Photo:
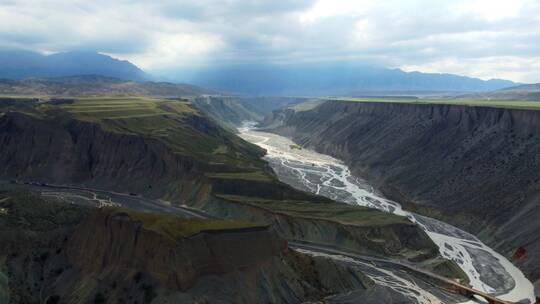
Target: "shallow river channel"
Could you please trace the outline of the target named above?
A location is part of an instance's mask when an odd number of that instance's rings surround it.
[[[257,131],[251,123],[247,123],[239,130],[242,138],[267,150],[265,158],[282,181],[296,188],[315,193],[341,202],[374,208],[406,217],[421,227],[438,246],[442,256],[455,261],[467,274],[473,288],[496,296],[500,299],[519,303],[535,303],[533,285],[525,277],[521,271],[505,258],[484,244],[473,235],[440,221],[422,216],[403,210],[399,203],[386,199],[365,181],[358,177],[352,175],[348,167],[341,161],[330,156],[321,154],[311,150],[299,147],[288,138],[274,134]],[[378,274],[376,268],[368,274],[379,284],[388,286],[399,292],[406,294],[415,303],[448,303],[449,299],[442,299],[436,294],[401,276],[394,275],[386,270],[380,269]],[[471,301],[463,303],[477,303]]]

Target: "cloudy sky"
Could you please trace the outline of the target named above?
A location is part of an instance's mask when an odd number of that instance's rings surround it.
[[[540,82],[540,0],[389,0],[383,1],[367,0],[162,0],[147,1],[143,0],[0,0],[0,49],[27,49],[46,53],[74,50],[93,50],[130,60],[147,71],[172,70],[178,68],[211,64],[256,63],[323,62],[342,60],[381,64],[410,71],[447,72],[483,78],[502,78],[523,82]]]

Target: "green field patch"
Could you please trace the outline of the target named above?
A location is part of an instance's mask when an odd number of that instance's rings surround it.
[[[81,121],[98,124],[104,131],[136,136],[148,139],[154,139],[166,145],[173,153],[195,159],[212,167],[212,172],[216,168],[222,168],[226,171],[249,171],[260,170],[265,164],[259,159],[262,153],[256,146],[247,143],[224,130],[219,129],[201,114],[190,102],[166,99],[139,97],[89,97],[87,98],[77,98],[71,103],[55,104],[49,103],[29,104],[24,106],[8,107],[0,107],[0,115],[12,110],[41,118],[64,119],[68,116]]]
[[[267,224],[258,223],[254,223],[236,220],[210,219],[186,218],[177,217],[179,216],[143,212],[139,212],[131,210],[115,208],[107,208],[104,212],[110,212],[114,217],[114,214],[127,214],[132,220],[141,222],[144,228],[164,236],[170,240],[175,241],[203,232],[208,231],[235,230],[260,227],[267,227]]]
[[[262,181],[266,182],[271,181],[275,181],[269,175],[262,171],[256,171],[252,172],[247,172],[221,173],[223,172],[215,173],[206,173],[206,176],[217,179],[230,179],[256,181]]]
[[[188,103],[184,102],[164,102],[157,105],[159,108],[168,112],[174,112],[178,114],[185,113],[189,113],[196,114],[197,110]]]
[[[71,112],[74,114],[80,119],[84,120],[85,118],[90,121],[94,120],[111,119],[120,119],[135,118],[148,117],[161,115],[165,115],[168,113],[149,113],[145,110],[122,110],[120,111],[106,111],[84,112]]]
[[[226,200],[234,201],[255,206],[266,209],[272,212],[285,214],[289,216],[334,221],[339,223],[360,226],[384,226],[392,224],[412,224],[404,217],[395,215],[370,208],[345,204],[344,203],[330,202],[297,201],[289,200],[274,200],[251,197],[218,194],[217,196]]]
[[[224,154],[228,152],[228,149],[226,145],[220,145],[211,153],[216,154]]]
[[[77,99],[74,103],[61,106],[61,108],[81,119],[94,121],[98,121],[104,119],[121,119],[147,117],[163,115],[181,115],[188,113],[194,114],[198,112],[186,102],[182,102],[167,100],[144,98],[124,98],[120,99],[114,98],[95,98]]]
[[[163,114],[148,114],[143,116],[117,117],[114,120],[108,119],[102,122],[103,124],[116,131],[145,135],[154,135],[158,137],[170,135],[168,130],[175,126],[174,122],[161,116]]]
[[[292,150],[298,149],[296,150],[302,150],[302,147],[299,146],[295,144],[291,144],[293,145],[289,145],[289,148]]]
[[[152,102],[159,99],[148,97],[108,97],[105,96],[101,97],[83,97],[77,98],[77,103],[107,103],[116,102],[120,103],[125,102],[123,103],[136,102]]]
[[[503,108],[520,109],[533,110],[540,110],[540,101],[495,100],[469,99],[445,99],[423,98],[385,98],[371,97],[367,98],[345,97],[336,97],[334,98],[329,98],[326,100],[335,101],[362,102],[399,103],[410,104],[432,104],[455,105]]]
[[[159,114],[164,114],[168,112],[166,112],[157,110],[152,108],[138,107],[128,107],[124,108],[120,107],[104,109],[101,108],[99,109],[76,109],[68,111],[74,114],[86,114],[94,116],[98,118],[109,115],[114,116],[125,116],[129,117],[130,115],[137,114],[150,114],[154,115]]]
[[[313,109],[317,107],[321,104],[325,102],[325,100],[323,99],[315,99],[311,100],[294,105],[288,108],[292,109],[297,112],[307,111]]]
[[[123,109],[131,109],[135,108],[150,109],[155,109],[156,107],[155,105],[149,104],[114,104],[100,105],[102,104],[96,105],[82,105],[77,104],[73,105],[65,106],[61,107],[69,111],[91,111],[100,110]]]
[[[116,99],[86,99],[84,100],[76,100],[74,103],[62,106],[61,108],[74,115],[79,119],[93,121],[99,121],[105,119],[117,119],[137,117],[145,117],[168,114],[168,112],[159,108],[157,104],[162,102],[158,100],[142,99],[124,99],[120,100]]]
[[[469,284],[470,280],[465,272],[454,262],[441,257],[436,258],[424,261],[420,264],[421,268],[451,279],[458,279],[460,283],[465,284]]]

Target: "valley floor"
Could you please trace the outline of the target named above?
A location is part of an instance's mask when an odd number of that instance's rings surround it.
[[[404,211],[399,204],[384,198],[364,181],[352,175],[349,169],[341,162],[329,156],[323,155],[307,149],[299,149],[293,141],[278,135],[251,130],[248,125],[240,131],[243,138],[258,145],[267,150],[267,154],[265,158],[270,164],[281,180],[294,186],[299,189],[312,192],[339,201],[374,208],[407,217],[424,229],[438,246],[442,256],[456,262],[466,274],[473,288],[496,296],[501,299],[516,302],[522,300],[528,300],[530,304],[535,302],[533,286],[517,268],[502,256],[482,243],[475,237],[463,231],[442,222]],[[431,303],[426,299],[416,299],[420,303]]]

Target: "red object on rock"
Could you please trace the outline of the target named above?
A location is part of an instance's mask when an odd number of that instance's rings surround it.
[[[517,248],[513,256],[513,259],[518,260],[524,258],[525,254],[526,256],[526,252],[525,248],[524,248],[520,246],[520,247]]]

